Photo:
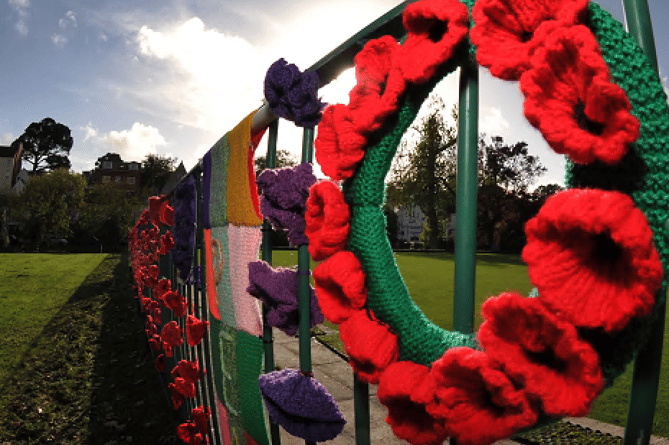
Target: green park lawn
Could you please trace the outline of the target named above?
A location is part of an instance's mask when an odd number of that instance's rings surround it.
[[[453,329],[453,292],[454,258],[452,253],[403,252],[394,254],[404,280],[414,300],[434,323],[445,329]],[[527,296],[533,287],[528,278],[525,265],[519,255],[477,254],[475,330],[482,321],[480,306],[488,297],[497,295],[506,291],[515,291]],[[603,392],[596,401],[589,417],[608,423],[624,427],[626,423],[632,375],[631,364],[625,373],[616,379],[614,385]],[[669,438],[669,357],[669,322],[665,327],[664,344],[660,384],[654,420],[653,434]],[[273,251],[274,265],[289,266],[297,265],[297,251]]]

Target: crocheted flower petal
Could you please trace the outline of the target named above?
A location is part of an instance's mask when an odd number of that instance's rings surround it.
[[[321,308],[325,317],[333,323],[340,324],[347,320],[351,314],[363,307],[367,298],[367,290],[365,284],[365,276],[359,261],[351,251],[340,251],[323,262],[314,269],[314,279],[316,287],[316,294]]]
[[[376,320],[371,319],[366,310],[359,310],[350,316],[348,320],[340,325],[340,336],[350,360],[351,367],[358,373],[359,379],[364,382],[377,384],[382,373],[390,364],[397,361],[399,356],[399,349],[397,338],[387,326]],[[369,312],[373,318],[373,313]]]
[[[187,341],[190,346],[195,346],[199,344],[204,337],[209,322],[205,320],[201,320],[197,318],[192,315],[188,314],[186,323],[187,337]]]
[[[537,215],[526,224],[527,243],[522,255],[532,282],[538,289],[542,302],[578,327],[601,328],[608,332],[620,331],[633,318],[648,314],[655,301],[654,296],[661,283],[663,273],[658,254],[653,244],[653,235],[644,214],[636,207],[630,197],[620,192],[591,189],[571,189],[557,194],[548,199]]]
[[[427,412],[426,406],[432,403],[436,385],[428,367],[407,361],[401,361],[392,364],[386,369],[381,378],[377,392],[378,399],[388,410],[386,421],[391,427],[396,436],[407,441],[413,445],[442,443],[448,436],[443,419],[434,417]]]
[[[174,209],[170,206],[168,201],[166,200],[161,203],[159,218],[160,223],[165,225],[172,226],[174,223]]]
[[[586,26],[561,27],[553,23],[542,25],[537,31],[537,35],[543,35],[543,44],[533,55],[531,68],[522,75],[520,85],[525,96],[524,113],[530,123],[540,130],[547,142],[557,153],[566,154],[576,163],[590,163],[596,160],[615,165],[625,155],[630,144],[638,139],[640,123],[630,112],[631,106],[624,91],[610,81],[609,70],[600,52],[598,42]]]
[[[574,326],[552,314],[542,303],[539,298],[524,298],[514,293],[504,293],[497,297],[488,299],[481,308],[485,321],[480,328],[478,335],[481,344],[492,361],[499,364],[515,382],[523,386],[527,393],[541,400],[543,411],[550,416],[585,416],[589,411],[592,403],[603,387],[603,381],[597,353],[588,343],[580,340]]]
[[[397,41],[391,36],[383,36],[383,37],[369,41],[354,58],[357,84],[351,91],[348,109],[354,130],[362,134],[367,134],[378,130],[383,124],[386,118],[397,109],[399,99],[405,88],[406,82],[398,68],[393,62],[400,47]]]
[[[291,434],[313,442],[320,442],[333,439],[342,431],[346,422],[335,401],[324,386],[314,378],[303,374],[299,370],[291,369],[286,369],[261,375],[258,381],[260,389],[271,417]]]
[[[432,416],[445,419],[447,431],[462,445],[475,445],[489,444],[506,437],[521,429],[531,426],[536,422],[538,415],[532,407],[523,391],[517,390],[505,374],[492,366],[487,355],[480,351],[463,347],[456,347],[446,351],[442,357],[433,364],[431,373],[437,385],[435,393],[435,402],[427,406],[428,411]]]
[[[406,40],[399,51],[397,63],[405,80],[414,83],[424,83],[435,74],[438,68],[451,57],[455,48],[467,34],[469,17],[467,7],[462,3],[456,0],[421,0],[407,6],[403,16],[404,26],[408,33]]]
[[[367,142],[365,137],[354,130],[349,111],[344,104],[336,104],[326,108],[319,126],[315,143],[315,155],[323,173],[335,180],[347,179],[351,177],[364,156],[363,148]]]
[[[477,60],[480,65],[488,67],[494,76],[507,80],[518,80],[523,72],[529,68],[531,55],[537,46],[542,44],[541,39],[534,36],[536,29],[545,21],[552,20],[564,24],[577,24],[584,18],[589,0],[478,0],[471,11],[475,23],[470,34],[472,41],[477,48]]]
[[[339,187],[330,181],[323,181],[311,186],[310,195],[307,201],[307,208],[305,218],[306,223],[305,234],[309,240],[309,252],[315,261],[321,261],[339,251],[344,249],[348,240],[350,228],[350,210]]]
[[[172,346],[179,346],[183,344],[182,329],[178,325],[176,321],[171,321],[163,326],[160,336],[162,341]]]

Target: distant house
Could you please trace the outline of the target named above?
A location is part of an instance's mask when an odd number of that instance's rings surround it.
[[[422,210],[417,206],[404,206],[406,207],[401,207],[397,213],[397,223],[398,227],[397,236],[398,241],[413,242],[419,242],[420,238],[426,218]]]
[[[0,194],[7,194],[11,193],[21,169],[21,160],[23,152],[23,147],[22,143],[18,142],[8,146],[0,146]]]
[[[188,174],[182,161],[173,173],[171,173],[166,182],[164,186],[160,192],[160,194],[168,195],[172,193],[172,192],[176,187],[180,180]]]
[[[87,178],[90,185],[103,184],[119,184],[132,191],[139,191],[141,188],[141,164],[138,162],[124,162],[118,153],[108,153],[97,159],[95,170],[84,172],[84,176]]]

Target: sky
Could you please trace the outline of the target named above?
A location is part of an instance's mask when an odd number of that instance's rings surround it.
[[[359,30],[400,3],[396,0],[319,0],[304,2],[281,0],[234,1],[214,0],[0,0],[0,145],[8,145],[22,134],[29,124],[50,117],[70,128],[75,142],[69,155],[74,172],[93,169],[97,158],[109,152],[119,153],[125,161],[141,161],[149,152],[179,159],[189,171],[216,141],[263,102],[263,81],[267,68],[280,57],[304,70]],[[480,69],[480,132],[504,137],[505,142],[525,141],[549,171],[537,183],[563,183],[565,158],[552,152],[522,115],[522,97],[517,83],[499,81]],[[649,0],[662,79],[666,90],[669,67],[669,12],[665,0]],[[319,92],[327,103],[347,103],[347,93],[355,82],[353,70],[347,70],[334,82]],[[280,122],[278,149],[285,149],[299,157],[302,133],[289,122]],[[458,76],[450,75],[435,90],[449,107],[457,100]],[[623,19],[621,0],[599,0],[600,4],[622,23]],[[266,142],[262,142],[256,154],[265,154]]]

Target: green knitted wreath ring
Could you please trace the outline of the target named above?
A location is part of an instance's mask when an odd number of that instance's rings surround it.
[[[426,84],[408,87],[398,111],[377,134],[377,139],[368,145],[364,158],[355,175],[344,183],[343,192],[351,210],[351,230],[348,247],[360,261],[367,278],[368,294],[367,307],[397,335],[401,359],[429,366],[448,349],[459,346],[478,347],[475,336],[444,330],[430,321],[413,301],[397,267],[385,227],[386,221],[382,209],[384,198],[384,180],[389,170],[401,138],[415,118],[422,103],[440,80],[455,69],[467,54],[463,46]],[[659,78],[636,43],[624,30],[620,23],[596,4],[590,2],[588,26],[596,37],[613,79],[627,94],[632,106],[632,113],[641,123],[641,135],[626,158],[614,167],[596,163],[588,165],[573,165],[568,168],[567,183],[572,187],[589,187],[621,191],[631,196],[634,202],[644,213],[653,232],[655,245],[666,274],[669,263],[669,229],[664,225],[669,218],[669,165],[666,154],[669,143],[669,109]],[[657,297],[652,316],[633,319],[625,329],[613,335],[603,335],[594,330],[579,329],[579,333],[591,343],[600,356],[603,374],[608,383],[621,373],[641,345],[659,307],[666,297],[663,293]],[[465,1],[470,10],[474,1]]]

